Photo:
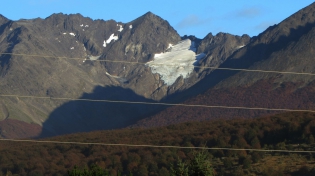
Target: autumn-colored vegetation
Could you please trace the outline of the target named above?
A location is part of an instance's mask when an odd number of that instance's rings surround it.
[[[158,128],[146,129],[127,129],[74,134],[46,139],[46,140],[109,143],[142,144],[160,145],[208,147],[242,148],[247,149],[309,150],[314,150],[315,118],[315,113],[301,112],[297,113],[287,113],[254,119],[215,120],[204,122],[192,122]],[[169,148],[135,147],[119,146],[83,145],[71,144],[57,144],[1,141],[0,146],[0,174],[23,175],[65,175],[76,166],[80,168],[88,167],[95,165],[107,171],[112,175],[119,173],[123,175],[158,175],[165,176],[170,175],[171,167],[177,165],[179,161],[184,163],[191,160],[196,152],[201,150]],[[302,175],[312,175],[315,166],[314,153],[264,152],[220,150],[203,150],[204,155],[209,159],[217,175]]]
[[[0,121],[0,136],[4,138],[27,138],[39,136],[42,131],[42,127],[40,125],[32,123],[31,124],[18,120],[10,119],[7,119]]]
[[[205,92],[183,102],[183,104],[216,106],[239,107],[259,108],[282,109],[290,109],[311,110],[315,109],[315,88],[314,90],[315,81],[308,83],[299,82],[295,83],[291,82],[275,83],[276,78],[269,78],[271,79],[260,80],[250,85],[237,86],[237,87],[232,86],[228,88],[210,89]],[[281,113],[281,111],[268,110],[252,110],[236,108],[216,108],[194,107],[172,106],[148,118],[143,119],[133,126],[138,127],[155,127],[192,121],[201,121],[217,119],[229,119],[242,117],[243,118],[253,118]]]

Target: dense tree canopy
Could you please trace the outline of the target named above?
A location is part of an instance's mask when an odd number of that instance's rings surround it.
[[[51,138],[44,140],[110,143],[140,144],[161,145],[207,147],[214,147],[254,149],[305,150],[313,150],[314,146],[315,122],[315,114],[300,112],[298,113],[287,113],[255,119],[218,120],[205,122],[192,122],[158,128],[144,129],[127,129],[75,134]],[[120,146],[84,145],[17,142],[1,141],[0,146],[0,166],[2,174],[14,175],[65,175],[75,167],[80,168],[100,168],[105,172],[111,175],[150,175],[154,176],[161,175],[165,176],[173,174],[176,166],[192,170],[200,166],[194,156],[201,150],[170,148],[134,147]],[[302,172],[312,173],[314,169],[313,153],[304,153],[300,154],[288,153],[221,150],[203,150],[201,158],[208,162],[205,166],[210,166],[215,174],[231,175],[269,173],[284,173],[288,175],[293,175]]]

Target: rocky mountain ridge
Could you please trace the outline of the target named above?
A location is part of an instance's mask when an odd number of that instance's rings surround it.
[[[122,23],[111,20],[107,21],[90,19],[78,14],[66,15],[61,13],[52,15],[44,19],[38,19],[11,21],[2,16],[0,22],[0,53],[9,53],[0,55],[0,94],[17,95],[16,97],[1,97],[0,101],[2,125],[5,129],[6,119],[18,120],[25,123],[41,126],[46,136],[100,129],[107,129],[120,128],[132,124],[148,115],[158,111],[161,107],[145,106],[130,106],[118,104],[100,104],[60,101],[46,99],[22,98],[18,95],[23,95],[41,97],[61,97],[101,99],[139,101],[168,101],[168,96],[177,94],[193,86],[209,74],[212,70],[194,69],[186,78],[179,76],[173,85],[166,85],[158,73],[153,73],[146,63],[155,59],[154,54],[168,52],[169,46],[174,45],[181,41],[181,38],[169,23],[151,12],[149,12],[129,23]],[[219,66],[232,53],[249,42],[250,37],[245,35],[241,37],[221,33],[215,36],[209,35],[203,40],[190,37],[196,48],[196,54],[205,53],[204,57],[198,60],[197,65],[212,66]],[[1,133],[4,138],[7,134]],[[10,125],[14,124],[10,121]]]
[[[9,94],[18,96],[0,97],[0,133],[2,137],[42,137],[97,130],[123,128],[131,125],[135,127],[154,127],[195,120],[201,121],[217,118],[231,118],[240,117],[251,118],[279,112],[271,109],[300,109],[311,110],[315,108],[314,93],[314,75],[279,73],[265,73],[258,71],[241,71],[233,69],[268,70],[301,73],[313,73],[315,69],[313,65],[315,24],[315,3],[292,15],[277,25],[272,26],[256,37],[251,38],[247,35],[239,36],[223,33],[213,35],[209,33],[203,40],[192,36],[179,36],[174,28],[165,20],[150,12],[128,23],[122,23],[114,21],[94,20],[79,15],[54,14],[44,19],[39,19],[12,21],[1,16],[0,21],[0,60],[0,94]],[[149,104],[128,104],[131,102],[145,102],[152,103],[159,102],[193,104],[233,107],[264,108],[272,110],[263,110],[228,108],[196,108],[175,106],[167,108]],[[116,102],[95,102],[76,100],[56,100],[55,97],[69,97],[75,99],[98,100],[108,100]],[[18,95],[46,97],[45,99],[31,98],[23,98]],[[166,69],[157,69],[158,64],[171,67]],[[175,74],[179,74],[170,80],[164,78]],[[215,68],[230,68],[233,70],[216,69]],[[122,100],[127,103],[116,103]]]
[[[253,37],[249,43],[232,54],[220,65],[220,68],[245,69],[249,69],[248,71],[228,70],[216,70],[204,79],[211,88],[204,93],[198,95],[183,102],[185,104],[192,104],[214,106],[223,106],[220,108],[211,108],[171,107],[146,119],[141,120],[135,127],[149,127],[169,125],[187,121],[200,121],[221,118],[226,118],[228,119],[237,117],[248,118],[252,118],[282,112],[276,109],[283,109],[286,111],[300,110],[311,111],[315,110],[314,91],[314,58],[315,14],[315,2],[297,12],[280,23],[270,27],[256,37]],[[271,71],[269,73],[261,71]]]

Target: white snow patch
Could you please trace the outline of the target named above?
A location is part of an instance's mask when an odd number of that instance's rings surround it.
[[[80,27],[83,27],[85,25],[81,24]]]
[[[106,47],[106,41],[104,39],[103,46],[104,47]]]
[[[63,33],[63,35],[67,34],[68,33]]]
[[[237,46],[237,49],[243,48],[245,45],[239,45],[241,46]]]
[[[89,56],[87,57],[91,60],[96,60],[100,58],[100,54],[99,56]]]
[[[108,40],[106,40],[107,45],[108,44],[113,40],[115,41],[118,40],[118,36],[114,36],[114,32],[113,35],[112,33]]]
[[[123,31],[122,25],[117,25],[120,27],[118,31],[121,32]]]
[[[129,29],[132,29],[133,26],[131,25],[129,25]]]
[[[196,61],[198,61],[204,58],[206,55],[205,53],[201,53],[197,55],[196,56]]]
[[[107,72],[105,72],[105,74],[111,77],[116,78],[121,78],[117,76],[114,76],[110,74]]]
[[[73,33],[69,33],[70,35],[75,36],[75,34]]]
[[[73,47],[69,48],[72,50],[75,48]]]
[[[194,67],[194,63],[200,59],[202,59],[205,55],[206,54],[202,53],[198,55],[194,52],[196,49],[194,44],[195,43],[190,41],[192,40],[186,39],[173,46],[172,44],[169,44],[169,49],[168,47],[169,52],[162,53],[158,54],[155,54],[154,58],[155,59],[145,64],[151,68],[152,73],[158,73],[163,81],[164,81],[166,85],[170,86],[171,85],[175,82],[178,77],[183,76],[184,79],[189,77],[189,73],[193,72]]]
[[[167,49],[172,48],[174,46],[171,44],[170,43]]]
[[[89,27],[89,25],[85,25],[85,27]]]
[[[114,41],[118,40],[118,36],[114,36],[114,33],[112,34],[111,35],[107,40],[104,40],[103,45],[103,47],[106,47],[106,44],[112,43],[111,42],[113,39]]]
[[[82,31],[85,31],[83,28]]]

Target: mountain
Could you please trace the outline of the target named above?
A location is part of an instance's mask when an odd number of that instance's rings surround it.
[[[212,106],[220,106],[235,107],[237,108],[207,108],[183,107],[177,106],[171,107],[155,115],[138,122],[137,127],[149,127],[167,125],[187,121],[200,121],[219,118],[233,118],[237,117],[252,118],[264,115],[279,113],[275,109],[308,110],[315,110],[314,89],[314,60],[315,52],[313,48],[314,44],[315,28],[315,2],[297,12],[280,23],[270,27],[256,37],[253,37],[249,43],[232,54],[221,64],[219,68],[227,68],[257,70],[277,71],[279,72],[268,73],[257,71],[224,70],[220,69],[211,72],[204,80],[211,88],[199,95],[183,102],[185,104],[196,104]],[[250,110],[236,107],[254,108],[265,108],[271,110]],[[280,72],[295,72],[307,74],[278,73]]]
[[[314,74],[292,74],[292,72],[313,73],[314,68],[313,59],[314,54],[315,18],[315,2],[297,12],[280,23],[270,27],[257,36],[251,38],[247,35],[237,36],[225,33],[209,34],[202,39],[189,35],[180,37],[174,28],[165,20],[150,12],[128,23],[123,23],[112,20],[93,20],[78,14],[54,14],[44,19],[34,19],[13,21],[1,16],[0,21],[0,55],[0,119],[0,133],[2,137],[45,137],[78,132],[129,127],[152,127],[180,123],[187,121],[201,121],[219,118],[229,119],[238,117],[249,118],[278,113],[282,109],[312,110],[315,106],[314,93]],[[149,103],[175,103],[195,105],[220,106],[220,108],[175,106],[171,107],[154,105]],[[261,72],[266,70],[271,72]]]
[[[44,19],[24,19],[13,21],[1,16],[0,21],[0,84],[0,117],[2,121],[0,133],[2,137],[34,137],[40,135],[41,137],[94,130],[122,128],[132,124],[163,109],[159,106],[145,105],[132,105],[117,103],[99,103],[84,101],[56,100],[55,98],[85,99],[123,101],[167,102],[172,101],[178,102],[187,98],[189,94],[181,95],[187,90],[210,74],[211,70],[193,68],[197,66],[219,66],[232,54],[250,41],[250,37],[246,35],[240,37],[221,33],[214,36],[210,34],[202,40],[192,36],[180,37],[176,31],[167,21],[152,13],[148,12],[142,16],[128,23],[123,23],[112,20],[93,20],[78,14],[54,14]],[[207,90],[207,85],[202,87]],[[30,126],[37,130],[31,130]]]

